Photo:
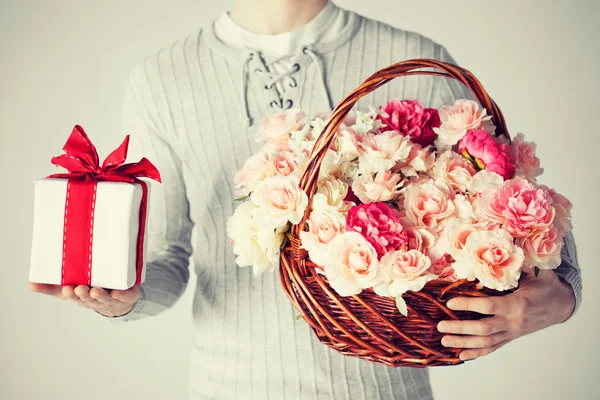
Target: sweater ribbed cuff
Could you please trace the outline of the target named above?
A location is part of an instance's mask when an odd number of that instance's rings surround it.
[[[573,291],[575,299],[575,306],[571,315],[564,322],[568,321],[577,311],[582,301],[582,282],[581,278],[580,271],[569,264],[567,261],[563,260],[562,264],[554,271],[557,275],[570,285]]]

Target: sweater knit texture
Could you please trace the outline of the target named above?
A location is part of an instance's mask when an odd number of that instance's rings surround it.
[[[306,322],[295,319],[298,314],[280,287],[278,270],[254,277],[251,268],[238,268],[225,228],[237,204],[234,200],[233,174],[262,146],[253,139],[263,117],[290,107],[300,107],[309,117],[330,109],[367,77],[379,69],[402,60],[425,57],[456,63],[443,46],[420,34],[392,27],[345,10],[348,22],[334,40],[307,46],[291,56],[295,67],[284,73],[269,70],[269,63],[277,61],[257,51],[230,47],[217,38],[212,24],[196,31],[145,59],[132,71],[127,82],[124,106],[124,131],[138,141],[131,148],[155,163],[162,174],[163,185],[151,184],[147,267],[145,280],[140,286],[141,296],[129,314],[109,320],[118,323],[157,315],[175,304],[188,285],[190,257],[197,277],[192,313],[194,325],[189,394],[191,399],[311,399],[372,399],[425,400],[433,398],[427,369],[392,368],[341,355],[318,341]],[[461,85],[449,79],[429,76],[412,76],[395,80],[358,102],[358,110],[380,105],[393,98],[416,99],[430,108],[453,103],[456,98],[473,98]],[[563,263],[556,272],[573,287],[578,306],[581,300],[581,283],[574,244],[570,235],[563,252]],[[286,85],[285,90],[267,83],[275,81]]]

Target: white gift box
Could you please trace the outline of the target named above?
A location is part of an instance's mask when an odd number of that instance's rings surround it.
[[[136,271],[137,239],[139,228],[140,207],[142,196],[142,189],[140,184],[105,181],[100,181],[97,185],[93,226],[91,277],[91,286],[123,290],[133,287],[136,280]],[[65,203],[68,179],[45,178],[35,181],[34,220],[29,281],[34,282],[60,285],[62,270],[63,235],[65,211]],[[146,249],[148,221],[146,221],[146,230],[143,251],[144,265],[147,255]],[[141,281],[145,279],[145,265],[143,266]],[[151,185],[147,184],[149,191]]]

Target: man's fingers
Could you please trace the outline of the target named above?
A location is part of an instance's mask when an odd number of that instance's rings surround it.
[[[85,285],[79,285],[74,289],[75,294],[79,297],[79,299],[87,303],[92,303],[96,301],[96,300],[92,298],[89,294],[89,287]]]
[[[487,317],[480,320],[445,320],[438,323],[437,327],[439,332],[463,335],[473,335],[488,336],[508,329],[506,320],[501,317]]]
[[[442,344],[446,347],[472,349],[482,349],[492,347],[503,341],[509,339],[509,333],[505,331],[487,336],[477,336],[467,335],[463,336],[447,335],[442,338]]]
[[[493,346],[481,349],[471,349],[465,350],[460,353],[459,358],[464,361],[478,358],[489,354],[493,352],[502,347],[512,340],[507,339]]]
[[[449,309],[456,310],[471,311],[487,315],[504,314],[506,313],[505,304],[503,297],[458,297],[446,302]]]
[[[64,299],[75,301],[79,301],[79,297],[75,294],[74,290],[74,286],[70,285],[67,285],[62,287],[62,289],[61,294]]]
[[[97,300],[101,303],[106,304],[113,302],[114,302],[114,300],[110,295],[108,291],[102,288],[98,287],[94,287],[89,290],[89,296],[93,299]]]
[[[28,287],[31,291],[48,295],[59,297],[61,296],[62,286],[58,285],[55,285],[39,283],[28,282]]]
[[[109,293],[111,298],[121,301],[123,303],[131,303],[137,300],[139,296],[139,292],[137,287],[133,287],[126,290],[113,290]]]

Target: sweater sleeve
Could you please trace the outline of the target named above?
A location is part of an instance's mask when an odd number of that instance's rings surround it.
[[[193,224],[189,215],[189,207],[182,175],[182,163],[176,151],[175,140],[171,138],[155,108],[151,91],[144,87],[145,75],[139,68],[130,75],[126,85],[122,112],[123,132],[131,135],[132,144],[129,159],[136,161],[143,156],[149,159],[159,169],[163,183],[150,182],[147,241],[147,256],[145,280],[139,287],[141,296],[129,313],[119,317],[107,317],[112,322],[130,321],[156,315],[173,306],[183,293],[189,280],[189,259],[192,252],[191,239]]]
[[[565,234],[564,243],[561,252],[562,261],[558,268],[554,270],[557,275],[571,286],[575,300],[575,306],[571,318],[578,309],[582,301],[582,285],[581,274],[577,259],[575,242],[572,233]],[[439,107],[445,104],[449,105],[454,103],[455,99],[464,98],[475,100],[473,95],[462,83],[450,78],[439,78],[433,107]],[[441,61],[443,61],[458,65],[458,64],[444,46],[438,44],[438,53]]]

